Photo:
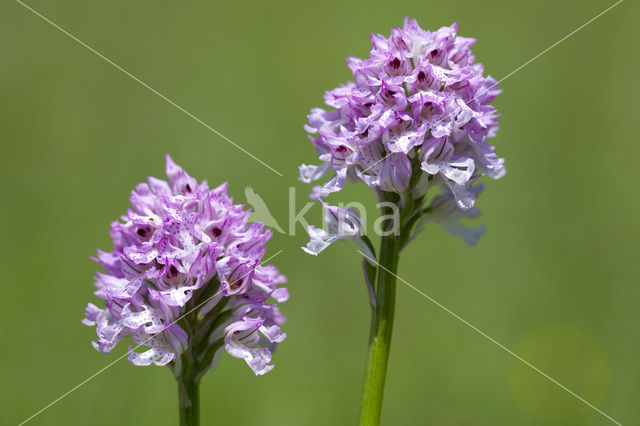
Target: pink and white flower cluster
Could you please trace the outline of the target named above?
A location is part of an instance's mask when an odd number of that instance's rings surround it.
[[[139,353],[130,347],[128,358],[134,365],[163,365],[178,361],[181,354],[189,349],[200,359],[210,360],[206,370],[219,359],[219,351],[223,348],[234,357],[243,358],[258,376],[274,368],[270,364],[272,347],[287,336],[279,328],[285,320],[275,303],[288,300],[288,289],[278,286],[287,280],[274,266],[261,264],[267,242],[273,234],[260,223],[248,223],[249,211],[233,203],[227,192],[227,183],[210,190],[205,180],[200,184],[167,156],[166,173],[169,182],[149,177],[148,182],[137,185],[130,198],[131,207],[121,219],[112,223],[110,234],[113,240],[113,250],[109,252],[99,251],[95,260],[105,269],[95,277],[96,295],[104,301],[104,308],[89,303],[83,323],[96,327],[98,338],[92,345],[103,353],[109,353],[122,338],[131,337],[134,343],[147,349]],[[216,354],[206,353],[216,349]]]

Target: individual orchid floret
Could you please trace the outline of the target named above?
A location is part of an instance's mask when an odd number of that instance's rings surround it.
[[[412,169],[411,162],[403,153],[391,153],[385,158],[380,177],[380,189],[384,191],[402,193],[408,188],[412,175]]]
[[[332,206],[322,201],[324,224],[327,229],[316,228],[313,224],[307,229],[310,239],[306,246],[301,248],[306,252],[313,255],[317,255],[334,242],[340,240],[351,240],[355,241],[360,245],[361,239],[364,233],[364,226],[360,217],[354,209]]]
[[[279,327],[285,320],[276,303],[287,301],[287,289],[279,286],[287,280],[274,266],[262,264],[266,244],[273,234],[260,223],[248,223],[249,211],[234,203],[227,191],[227,183],[211,190],[205,182],[199,183],[167,156],[166,163],[167,181],[149,177],[148,182],[137,185],[130,198],[131,207],[121,219],[111,224],[112,252],[99,251],[95,261],[105,269],[95,277],[96,296],[104,301],[104,307],[88,304],[83,322],[96,328],[98,338],[92,345],[104,354],[110,352],[121,339],[130,337],[136,346],[129,349],[128,359],[135,365],[170,365],[177,375],[186,374],[183,370],[188,363],[192,377],[199,377],[215,365],[223,348],[234,357],[239,357],[240,348],[245,348],[242,356],[257,376],[271,370],[271,349],[286,337]]]
[[[286,336],[276,324],[266,328],[264,319],[258,318],[244,317],[242,321],[236,322],[226,327],[225,332],[225,349],[231,355],[238,358],[243,358],[258,376],[266,373],[273,369],[273,365],[268,364],[271,360],[271,353],[267,345],[281,342]],[[269,343],[261,342],[267,339]]]
[[[425,225],[430,222],[434,222],[439,224],[452,235],[461,237],[466,244],[470,246],[476,245],[478,241],[485,231],[485,226],[470,228],[464,225],[460,220],[477,218],[481,214],[479,209],[475,207],[465,210],[460,210],[452,191],[439,195],[434,198],[424,214],[415,227],[412,235],[407,242],[413,239],[422,232]],[[483,190],[483,185],[477,185],[472,188],[473,195],[477,197]]]

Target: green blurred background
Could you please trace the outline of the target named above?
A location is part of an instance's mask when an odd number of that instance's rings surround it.
[[[97,248],[109,249],[108,224],[126,210],[129,191],[149,174],[162,178],[167,151],[196,178],[215,184],[228,180],[237,202],[244,202],[244,186],[252,186],[283,225],[287,222],[289,185],[297,187],[297,204],[302,206],[310,188],[296,180],[298,163],[315,163],[315,154],[302,129],[308,109],[321,104],[323,91],[351,78],[344,57],[368,55],[370,31],[386,34],[409,13],[427,30],[459,21],[461,35],[479,38],[473,51],[491,75],[501,78],[612,4],[608,1],[413,1],[231,2],[115,1],[105,2],[31,0],[28,4],[284,174],[276,175],[12,0],[0,5],[0,180],[2,188],[0,263],[3,302],[0,311],[0,424],[17,424],[127,351],[123,343],[110,355],[99,354],[89,345],[96,331],[80,323],[87,302],[92,301],[94,264],[88,259]],[[501,84],[505,92],[494,102],[503,115],[496,145],[507,161],[508,173],[503,180],[488,182],[479,203],[488,231],[476,248],[471,248],[432,226],[402,255],[399,275],[624,424],[640,424],[639,310],[638,263],[640,230],[638,188],[640,150],[636,118],[640,97],[637,19],[640,15],[639,2],[626,1]],[[275,355],[276,369],[256,379],[243,361],[224,356],[218,371],[205,377],[202,388],[203,425],[351,425],[356,424],[370,313],[355,245],[337,244],[314,259],[298,250],[306,235],[300,227],[294,237],[277,235],[269,245],[270,252],[285,251],[272,261],[289,277],[290,301],[283,305],[288,336]],[[397,313],[383,419],[385,425],[603,425],[614,424],[406,286],[399,284]],[[33,425],[176,424],[177,418],[176,384],[167,367],[136,368],[123,359],[31,421]],[[366,187],[352,187],[344,197],[374,201]],[[317,210],[307,215],[312,222],[320,217]]]

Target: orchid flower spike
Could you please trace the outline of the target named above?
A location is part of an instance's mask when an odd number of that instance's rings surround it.
[[[260,223],[248,223],[249,211],[233,202],[227,191],[227,182],[211,190],[206,182],[198,183],[166,155],[166,181],[150,177],[147,183],[138,184],[130,196],[131,207],[121,219],[111,224],[112,252],[99,251],[95,260],[105,271],[97,273],[95,280],[96,296],[103,301],[102,308],[89,302],[83,324],[96,327],[97,338],[92,344],[99,352],[108,353],[124,338],[131,338],[136,348],[129,347],[128,359],[136,366],[169,365],[177,376],[184,375],[185,365],[189,365],[189,374],[199,379],[206,371],[215,368],[222,350],[234,357],[244,359],[257,376],[272,370],[271,350],[287,336],[279,328],[285,320],[276,304],[288,300],[287,289],[279,286],[287,280],[274,266],[262,264],[267,242],[273,234]]]

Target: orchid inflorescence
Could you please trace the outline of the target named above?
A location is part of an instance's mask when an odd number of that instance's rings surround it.
[[[232,356],[244,359],[257,376],[271,371],[271,348],[286,337],[279,327],[285,320],[275,303],[288,300],[288,289],[279,286],[287,280],[274,266],[259,264],[266,251],[265,245],[273,234],[260,223],[248,223],[249,211],[233,203],[227,192],[227,183],[210,190],[205,180],[200,184],[167,156],[166,171],[169,182],[149,177],[148,182],[137,185],[130,198],[132,208],[118,221],[112,222],[110,234],[113,241],[113,252],[98,251],[96,260],[105,270],[96,274],[96,296],[104,300],[104,309],[89,302],[84,323],[96,327],[98,338],[92,345],[103,353],[109,353],[122,338],[129,337],[137,344],[149,348],[142,352],[129,349],[128,359],[135,365],[168,364],[180,371],[181,355],[186,352],[198,362],[198,378],[215,365],[223,348]]]
[[[476,217],[480,212],[472,206],[483,187],[475,183],[482,174],[496,179],[505,175],[504,160],[495,154],[495,148],[486,141],[496,135],[498,114],[491,103],[500,90],[492,76],[483,77],[483,64],[476,63],[471,48],[476,40],[457,36],[457,24],[431,32],[422,30],[415,20],[406,17],[403,28],[392,28],[390,37],[372,34],[370,55],[368,59],[347,58],[354,80],[325,93],[324,100],[329,109],[314,108],[309,115],[306,130],[322,161],[321,165],[301,165],[300,180],[309,184],[331,172],[331,178],[323,185],[312,188],[311,199],[321,200],[342,189],[347,181],[362,181],[374,191],[380,201],[390,201],[398,205],[407,219],[406,223],[418,230],[429,221],[438,222],[470,244],[475,244],[484,229],[467,229],[458,220],[465,217]],[[333,241],[350,238],[312,227],[308,228],[311,239],[305,250],[315,255]],[[426,206],[427,192],[431,187],[440,187],[443,191]],[[356,214],[352,209],[341,209],[344,218]],[[325,214],[325,223],[328,227],[332,218]]]
[[[300,180],[308,184],[331,174],[326,183],[312,187],[311,198],[322,203],[324,210],[323,227],[308,226],[309,241],[303,250],[315,256],[336,240],[353,240],[359,245],[372,313],[359,425],[375,426],[380,424],[385,383],[393,327],[397,271],[401,251],[430,222],[440,223],[448,232],[461,237],[468,245],[475,245],[485,228],[468,229],[460,219],[477,217],[480,213],[474,204],[483,187],[476,181],[485,174],[496,180],[505,174],[504,160],[496,155],[495,148],[486,141],[496,135],[498,114],[491,103],[500,92],[495,79],[483,76],[483,66],[475,61],[471,48],[476,40],[457,36],[457,24],[431,32],[422,30],[415,20],[406,17],[403,28],[392,28],[390,37],[371,35],[372,48],[368,59],[347,58],[354,80],[325,93],[324,102],[331,109],[312,108],[305,127],[322,164],[300,166]],[[365,225],[355,210],[327,202],[328,196],[342,190],[347,181],[362,182],[372,189],[378,199],[384,226],[379,231],[380,249],[378,254],[366,233]],[[440,187],[440,192],[429,191]]]

